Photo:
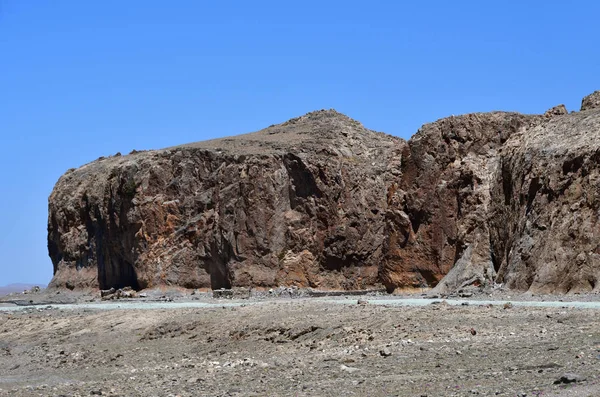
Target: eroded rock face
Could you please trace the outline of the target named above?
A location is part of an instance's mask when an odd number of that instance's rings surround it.
[[[550,118],[550,117],[563,115],[568,114],[568,112],[564,104],[562,104],[554,107],[546,111],[544,115],[546,118]]]
[[[189,288],[247,286],[267,287],[281,285],[323,288],[356,289],[380,285],[378,276],[384,238],[387,186],[399,183],[401,154],[406,143],[401,139],[368,130],[357,122],[334,111],[319,111],[255,133],[167,149],[99,160],[67,173],[58,182],[49,200],[49,249],[55,271],[52,286],[92,287],[109,288],[129,285],[140,288],[162,285],[175,285]]]
[[[581,107],[581,111],[596,109],[600,108],[600,90],[599,90],[583,98]]]
[[[131,286],[137,289],[165,285],[200,288],[299,286],[327,289],[360,289],[384,286],[390,291],[400,288],[435,287],[434,292],[446,293],[468,285],[503,283],[515,289],[545,292],[571,292],[597,290],[600,273],[599,183],[600,111],[597,92],[583,99],[582,112],[569,114],[562,104],[541,115],[496,112],[445,118],[422,127],[409,142],[364,128],[361,124],[334,111],[317,111],[252,134],[97,160],[61,177],[49,199],[48,248],[56,271],[51,286],[75,288],[86,287],[115,288]]]
[[[554,118],[530,130],[512,136],[504,147],[499,168],[495,175],[491,190],[493,199],[490,215],[494,261],[498,271],[497,282],[505,282],[510,288],[553,293],[582,292],[598,290],[600,274],[600,225],[597,220],[600,202],[600,110],[591,110]]]
[[[437,291],[444,292],[457,288],[466,283],[482,283],[493,280],[494,274],[490,253],[487,217],[490,198],[489,187],[491,177],[498,163],[498,150],[511,135],[536,124],[541,116],[527,116],[515,113],[496,112],[446,118],[422,127],[405,148],[402,160],[402,184],[390,192],[387,229],[386,254],[381,278],[390,291],[398,286],[415,287],[437,287]],[[454,268],[453,272],[439,285],[440,281]]]

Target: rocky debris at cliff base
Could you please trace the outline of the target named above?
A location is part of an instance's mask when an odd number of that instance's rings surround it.
[[[100,290],[100,294],[102,298],[106,297],[107,296],[113,295],[116,291],[116,289],[112,287],[110,289],[106,290]]]
[[[107,290],[100,290],[101,299],[104,300],[130,299],[139,297],[139,295],[130,287],[118,288],[120,289],[111,288]]]
[[[450,294],[432,294],[428,292],[421,293],[417,291],[389,294],[384,290],[377,290],[351,291],[347,294],[342,291],[317,291],[310,289],[290,289],[297,294],[290,296],[288,287],[276,287],[273,291],[258,289],[234,288],[231,300],[241,302],[299,299],[305,298],[347,300],[360,306],[369,305],[369,299],[379,299],[386,298],[401,299],[405,298],[410,299],[420,298],[439,302],[444,299],[462,299],[464,305],[469,305],[469,301],[493,300],[505,302],[516,301],[572,301],[595,302],[600,301],[600,294],[535,294],[510,290],[500,285],[490,288],[470,288]],[[39,306],[51,304],[74,304],[78,303],[110,301],[103,300],[98,291],[92,290],[59,290],[51,288],[42,290],[38,294],[28,295],[26,299],[20,294],[0,297],[0,305]],[[134,299],[129,298],[123,301],[154,302],[202,302],[211,303],[218,302],[221,298],[214,298],[214,291],[208,290],[187,290],[179,288],[158,288],[137,291]]]

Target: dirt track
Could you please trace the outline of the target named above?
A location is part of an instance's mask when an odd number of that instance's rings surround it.
[[[600,360],[600,324],[596,311],[587,309],[466,306],[435,304],[419,307],[403,307],[367,304],[333,305],[315,299],[292,301],[269,301],[261,305],[202,309],[100,310],[85,309],[63,310],[38,308],[0,314],[0,396],[82,396],[93,395],[126,396],[341,396],[408,396],[537,395],[600,396],[600,383],[597,377]],[[566,372],[587,380],[567,385],[553,385]]]

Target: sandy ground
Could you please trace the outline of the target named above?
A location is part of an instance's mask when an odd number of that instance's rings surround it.
[[[452,306],[436,301],[420,307],[401,307],[389,305],[358,304],[366,298],[349,297],[348,304],[333,304],[320,298],[276,299],[246,302],[242,300],[234,307],[131,309],[102,310],[86,308],[60,309],[37,306],[14,312],[0,312],[0,396],[394,396],[600,396],[600,322],[597,309],[524,307],[499,304],[488,306]],[[575,383],[553,384],[565,374]]]

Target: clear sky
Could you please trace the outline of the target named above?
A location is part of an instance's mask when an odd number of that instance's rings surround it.
[[[318,1],[160,1],[0,0],[0,129],[2,148],[0,159],[0,285],[16,282],[48,283],[53,273],[46,246],[47,198],[59,176],[68,169],[117,152],[157,148],[256,130],[317,109],[334,108],[362,122],[365,126],[408,139],[423,124],[452,114],[496,110],[513,110],[536,114],[563,102],[569,110],[578,110],[582,96],[600,88],[600,1],[576,1]]]

